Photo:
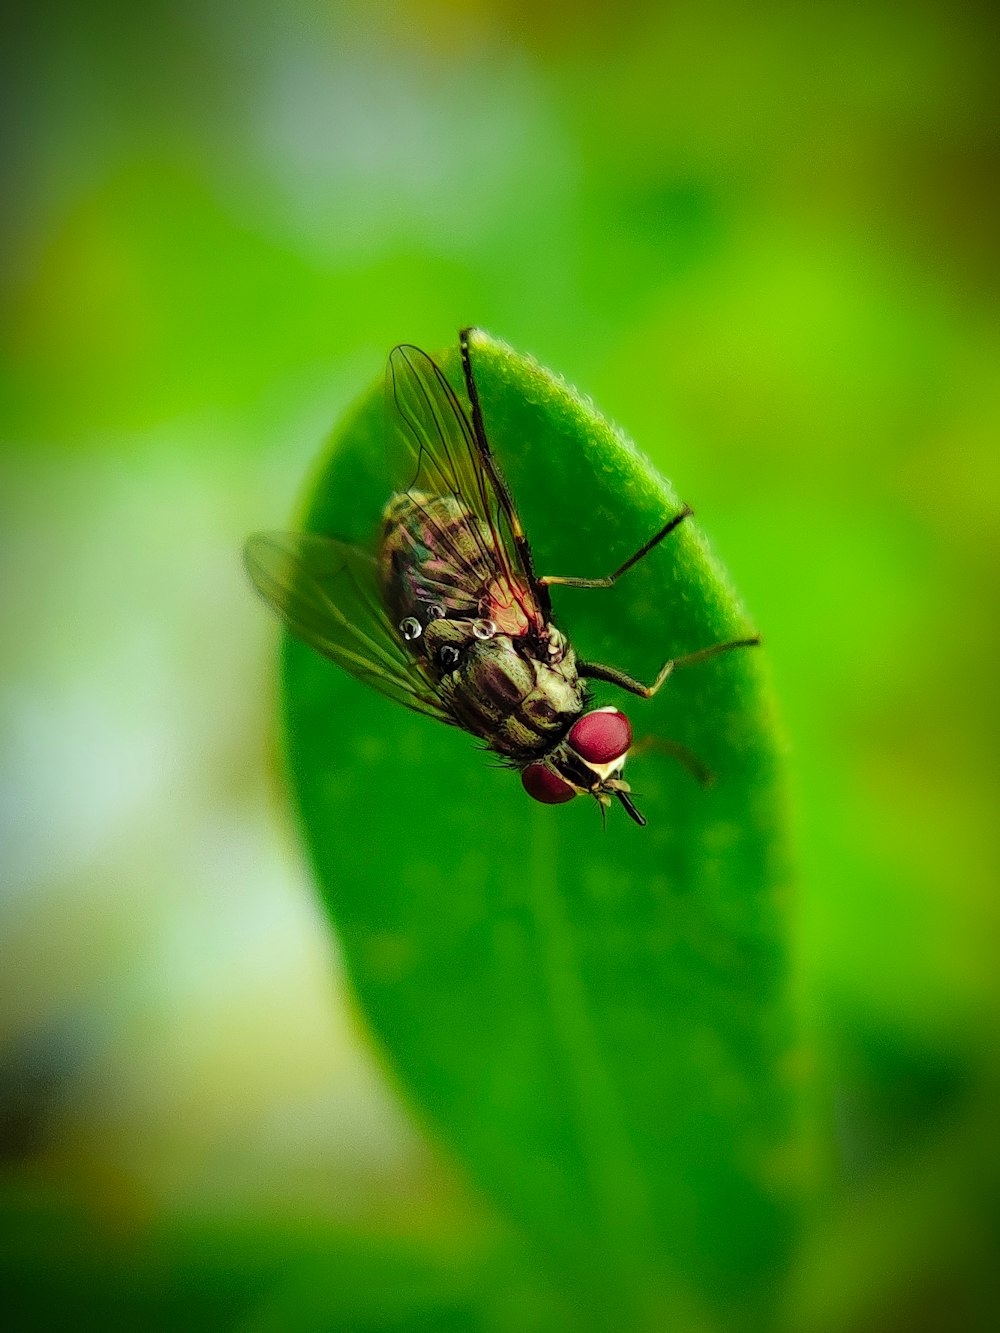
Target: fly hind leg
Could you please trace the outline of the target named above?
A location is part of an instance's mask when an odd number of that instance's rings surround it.
[[[631,758],[652,752],[666,755],[679,762],[700,785],[707,788],[715,782],[715,774],[686,746],[680,742],[655,736],[647,736],[635,743],[629,753]]]
[[[543,576],[537,581],[544,586],[559,585],[580,588],[605,588],[612,587],[620,577],[641,560],[685,519],[693,514],[693,510],[686,504],[682,510],[616,570],[612,574],[599,578],[585,578],[554,576]]]

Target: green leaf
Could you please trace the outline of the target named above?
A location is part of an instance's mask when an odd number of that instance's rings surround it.
[[[678,672],[652,702],[598,684],[596,704],[617,703],[629,711],[636,735],[681,740],[710,767],[718,780],[705,791],[674,761],[652,751],[630,761],[628,776],[649,827],[638,829],[615,807],[604,829],[593,801],[546,808],[527,799],[515,774],[496,768],[465,734],[393,706],[299,644],[286,644],[284,698],[288,772],[314,870],[333,917],[357,996],[407,1098],[480,1188],[523,1233],[573,1302],[582,1329],[754,1329],[772,1326],[795,1233],[794,1178],[796,1105],[787,1070],[792,1033],[787,956],[789,867],[781,773],[764,650],[745,650]],[[472,354],[487,432],[515,496],[541,573],[599,577],[616,567],[679,509],[679,499],[632,446],[569,387],[502,344],[477,333]],[[665,659],[746,634],[753,627],[690,519],[610,590],[553,589],[556,621],[586,659],[611,663],[649,681]],[[378,385],[341,430],[313,483],[305,526],[353,540],[371,540],[384,504],[382,389]],[[464,399],[456,347],[437,358]]]

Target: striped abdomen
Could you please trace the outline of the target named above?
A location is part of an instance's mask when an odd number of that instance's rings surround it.
[[[394,495],[384,511],[380,563],[383,593],[390,615],[398,622],[410,615],[422,619],[421,611],[429,605],[441,605],[450,617],[490,618],[500,632],[516,637],[544,631],[544,621],[527,586],[506,572],[510,564],[502,559],[495,536],[481,519],[468,511],[454,495],[431,496],[420,493]]]

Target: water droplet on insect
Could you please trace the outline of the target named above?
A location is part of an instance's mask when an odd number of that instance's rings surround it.
[[[445,618],[446,613],[444,607],[439,604],[432,603],[427,606],[427,616],[428,622]]]
[[[481,619],[473,622],[472,629],[474,636],[482,640],[488,640],[495,636],[497,632],[497,626],[492,620],[486,619]]]
[[[419,621],[414,617],[406,617],[400,622],[399,627],[401,634],[405,640],[410,641],[417,639],[422,633],[422,628]]]

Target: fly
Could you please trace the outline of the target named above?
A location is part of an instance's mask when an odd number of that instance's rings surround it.
[[[296,636],[355,676],[404,706],[470,732],[518,772],[527,793],[541,803],[560,804],[587,793],[605,810],[616,798],[636,824],[645,825],[622,773],[633,739],[628,717],[614,706],[588,710],[590,680],[604,681],[643,698],[653,698],[674,670],[759,641],[757,637],[739,639],[666,661],[650,685],[615,667],[582,660],[554,623],[549,589],[555,585],[589,589],[611,587],[693,513],[685,506],[614,572],[599,579],[538,575],[514,501],[487,439],[471,358],[472,329],[462,331],[460,345],[468,411],[431,357],[410,344],[397,346],[390,355],[386,375],[386,431],[394,488],[384,508],[375,553],[326,535],[258,532],[247,541],[244,560],[256,589]],[[683,746],[665,742],[665,747],[702,779],[706,771]]]

